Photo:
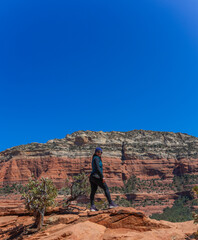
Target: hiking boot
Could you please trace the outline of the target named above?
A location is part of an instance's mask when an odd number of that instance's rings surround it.
[[[113,208],[118,207],[117,203],[116,205],[112,200],[110,204],[109,203],[109,208]]]
[[[91,205],[90,211],[98,211],[98,210],[95,205]]]

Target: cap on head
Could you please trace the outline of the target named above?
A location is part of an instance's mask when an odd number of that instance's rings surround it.
[[[95,153],[99,151],[103,152],[101,151],[103,150],[99,147],[98,146],[95,150]]]

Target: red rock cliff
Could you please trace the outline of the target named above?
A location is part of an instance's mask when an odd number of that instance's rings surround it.
[[[103,156],[104,174],[107,180],[109,186],[122,186],[124,181],[133,174],[142,179],[147,179],[152,178],[161,179],[165,181],[171,181],[174,175],[181,175],[185,173],[193,174],[197,174],[198,170],[198,138],[186,134],[169,132],[161,132],[137,130],[126,132],[110,132],[78,131],[71,134],[62,139],[49,140],[46,144],[34,143],[17,146],[6,150],[0,153],[0,186],[13,183],[26,183],[32,173],[39,178],[43,176],[52,178],[55,184],[59,187],[64,186],[65,179],[68,175],[69,178],[83,170],[90,174],[91,170],[91,158],[94,151],[95,147],[100,146],[103,150]]]

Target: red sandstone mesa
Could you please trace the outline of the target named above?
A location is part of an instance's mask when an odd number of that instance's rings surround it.
[[[124,181],[133,174],[142,179],[161,179],[165,182],[171,182],[174,175],[180,175],[185,173],[192,174],[197,174],[198,170],[198,138],[186,134],[167,132],[160,132],[137,130],[126,132],[107,132],[79,131],[67,136],[62,139],[49,140],[46,144],[33,143],[14,147],[6,150],[0,153],[0,186],[15,183],[26,183],[32,173],[37,177],[50,177],[59,188],[64,186],[65,179],[68,175],[69,178],[83,170],[90,174],[91,168],[91,157],[96,146],[101,146],[103,150],[104,173],[109,186],[122,186]]]

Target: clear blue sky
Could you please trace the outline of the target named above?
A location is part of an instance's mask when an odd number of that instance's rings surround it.
[[[69,1],[61,0],[1,0],[0,5],[0,125],[0,151],[16,145],[34,142],[45,142],[50,139],[57,138],[63,138],[67,134],[78,130],[127,131],[135,129],[180,132],[187,133],[198,137],[198,0],[143,0],[139,1],[93,0],[73,0]]]

